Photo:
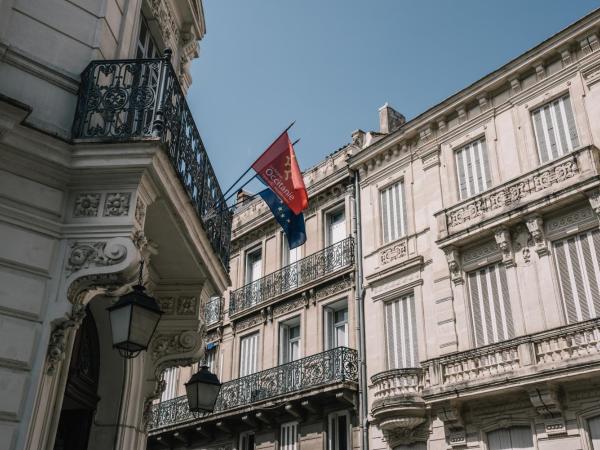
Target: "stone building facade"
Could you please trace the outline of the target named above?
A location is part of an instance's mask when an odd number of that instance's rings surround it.
[[[0,0],[0,449],[145,449],[150,403],[160,394],[162,371],[172,365],[191,364],[203,355],[204,306],[213,295],[222,293],[229,284],[228,267],[231,216],[207,214],[212,205],[223,197],[184,96],[191,81],[188,67],[206,30],[201,1],[142,0]],[[147,352],[126,361],[112,347],[107,307],[136,283],[141,259],[145,261],[142,277],[147,290],[160,301],[164,313]]]
[[[150,440],[152,448],[324,448],[421,449],[600,449],[600,25],[600,11],[596,11],[410,121],[386,104],[380,111],[380,129],[376,132],[354,131],[351,143],[305,174],[310,196],[310,211],[307,216],[308,240],[298,256],[286,256],[281,237],[264,204],[253,200],[235,213],[231,273],[233,289],[212,304],[221,311],[208,328],[209,364],[225,383],[215,412],[198,418],[188,413],[183,396],[155,405]],[[328,316],[343,301],[348,305],[348,347],[359,351],[349,380],[303,384],[306,369],[330,360]],[[329,218],[344,203],[347,236],[352,237],[353,265],[315,279],[294,268],[313,265],[296,258],[318,255],[323,267],[336,268],[327,257]],[[339,434],[342,424],[349,432]]]

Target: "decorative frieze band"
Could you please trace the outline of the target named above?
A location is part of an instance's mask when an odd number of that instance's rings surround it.
[[[117,217],[126,216],[129,214],[132,192],[83,192],[75,195],[72,212],[72,218],[81,218],[98,217],[101,215],[104,217]]]

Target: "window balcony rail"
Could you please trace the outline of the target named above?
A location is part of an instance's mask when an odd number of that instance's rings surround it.
[[[218,322],[222,319],[223,305],[223,297],[211,297],[205,306],[205,322],[206,326],[212,325]]]
[[[306,285],[334,272],[344,269],[353,265],[354,261],[354,239],[350,237],[325,248],[281,269],[231,292],[229,310],[230,316]]]
[[[531,171],[518,176],[504,183],[458,203],[435,214],[438,224],[438,239],[445,242],[462,233],[468,233],[477,226],[477,230],[495,226],[508,217],[510,212],[518,208],[521,214],[531,213],[544,206],[543,198],[551,194],[557,196],[565,192],[579,192],[583,189],[588,189],[598,184],[598,175],[600,175],[600,153],[595,146],[586,146],[575,150],[564,156],[551,161]]]
[[[92,61],[82,73],[80,89],[72,133],[73,139],[100,142],[125,142],[137,140],[157,140],[162,144],[175,172],[187,193],[216,254],[227,270],[229,260],[232,214],[228,212],[215,212],[216,205],[224,206],[224,197],[175,72],[170,62],[170,52],[166,51],[163,59],[105,60]]]
[[[152,414],[148,427],[150,431],[183,423],[251,404],[257,402],[274,399],[281,396],[292,394],[331,384],[358,381],[358,359],[356,350],[345,347],[338,347],[333,349],[224,383],[217,399],[214,412],[196,416],[189,411],[186,397],[184,396],[156,404],[152,406]]]

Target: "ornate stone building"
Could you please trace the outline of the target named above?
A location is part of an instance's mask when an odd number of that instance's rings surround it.
[[[149,441],[151,447],[236,448],[247,450],[258,448],[298,448],[321,449],[327,446],[338,449],[347,448],[356,425],[358,366],[356,347],[357,339],[354,327],[356,313],[354,283],[354,240],[352,236],[352,186],[346,161],[353,146],[345,146],[304,174],[310,200],[309,210],[305,212],[307,242],[291,252],[283,235],[266,204],[259,198],[251,199],[242,191],[238,196],[239,205],[233,219],[231,270],[232,287],[223,300],[216,298],[211,309],[207,309],[207,363],[224,383],[213,414],[198,416],[190,414],[181,381],[188,376],[183,367],[179,373],[169,374],[172,387],[168,397],[154,406]]]
[[[184,95],[191,81],[187,68],[205,31],[202,1],[146,0],[97,0],[47,1],[2,0],[0,6],[0,449],[142,449],[146,447],[146,425],[152,400],[160,394],[162,371],[172,365],[191,364],[203,355],[204,305],[212,296],[221,294],[230,283],[228,274],[231,216],[206,214],[211,206],[223,198]],[[123,359],[112,347],[107,308],[136,281],[141,259],[145,260],[143,284],[160,302],[164,313],[147,352],[133,359]]]
[[[600,42],[600,11],[596,11],[405,124],[401,119],[384,137],[354,153],[348,164],[359,177],[365,305],[369,404],[369,440],[371,449],[600,449]]]

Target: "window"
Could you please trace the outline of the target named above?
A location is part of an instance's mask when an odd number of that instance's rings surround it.
[[[247,253],[246,258],[246,284],[256,281],[262,277],[262,258],[260,249],[256,249]]]
[[[468,284],[475,342],[477,347],[509,339],[514,337],[513,322],[505,267],[500,263],[487,266],[468,273]]]
[[[501,429],[490,432],[487,433],[488,449],[491,450],[533,450],[533,440],[530,427],[524,426],[516,426],[508,428]]]
[[[300,246],[290,250],[287,238],[283,234],[283,258],[282,265],[284,266],[292,264],[296,262],[300,259]]]
[[[341,209],[327,214],[327,245],[332,245],[345,239],[346,236],[345,211]]]
[[[138,39],[138,43],[137,47],[136,58],[140,59],[143,58],[159,58],[158,48],[150,32],[146,19],[142,16],[141,18],[140,31]]]
[[[388,365],[390,369],[397,368],[408,368],[417,367],[419,361],[418,357],[416,313],[415,308],[414,295],[410,294],[402,297],[396,300],[385,304],[385,320],[387,335],[387,343]]]
[[[345,411],[341,412],[337,412],[329,414],[328,433],[328,450],[348,450],[351,448],[350,443],[350,421],[348,412]]]
[[[587,420],[588,425],[591,442],[592,446],[592,450],[600,450],[600,416],[596,416]]]
[[[381,219],[383,234],[383,243],[391,242],[398,239],[406,234],[406,209],[403,182],[398,182],[381,191],[380,194]]]
[[[206,348],[203,361],[200,365],[206,365],[211,372],[216,374],[217,369],[216,365],[216,361],[218,346],[214,343],[208,343]]]
[[[558,241],[554,243],[554,254],[564,306],[568,323],[573,323],[600,316],[600,230],[596,229]]]
[[[163,373],[163,380],[165,383],[165,388],[161,395],[160,401],[163,402],[177,397],[177,391],[179,376],[179,367],[172,367],[167,369]]]
[[[348,309],[346,300],[342,300],[324,308],[325,350],[341,346],[348,346]]]
[[[240,377],[246,376],[256,372],[257,370],[258,337],[258,332],[244,337],[240,341]]]
[[[482,192],[489,188],[491,184],[491,180],[487,149],[485,139],[479,139],[463,147],[455,153],[455,158],[458,176],[460,199],[462,200]]]
[[[298,444],[297,440],[298,430],[298,422],[289,422],[281,425],[281,429],[279,446],[279,450],[298,450]]]
[[[244,433],[240,433],[239,450],[254,450],[255,448],[255,436],[254,432],[242,432]]]
[[[543,163],[557,158],[568,153],[580,145],[579,144],[574,117],[570,101],[569,95],[565,95],[540,107],[532,112],[532,117],[540,161]]]
[[[301,282],[301,269],[300,264],[295,264],[300,258],[300,246],[290,250],[288,245],[287,238],[283,235],[283,255],[282,266],[286,268],[282,273],[283,281],[286,286],[285,290],[290,290],[296,288]]]
[[[300,344],[301,346],[300,325],[300,318],[297,317],[280,324],[280,356],[279,354],[280,364],[283,364],[294,361],[300,358],[301,351]]]

